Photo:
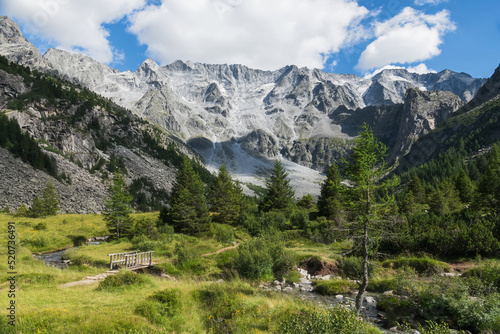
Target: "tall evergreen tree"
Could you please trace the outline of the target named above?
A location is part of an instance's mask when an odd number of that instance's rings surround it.
[[[337,165],[333,162],[329,168],[327,178],[323,184],[321,188],[320,196],[318,199],[318,209],[319,215],[327,218],[333,220],[338,220],[342,215],[342,192],[341,177]]]
[[[290,210],[294,205],[294,199],[295,193],[290,185],[290,181],[288,178],[288,174],[280,161],[276,160],[272,170],[266,181],[266,186],[267,192],[259,205],[260,211],[266,212],[274,210],[283,211]]]
[[[105,203],[105,209],[103,215],[107,226],[110,232],[115,234],[118,237],[127,233],[131,226],[132,222],[130,215],[132,211],[130,204],[132,199],[127,190],[124,179],[121,173],[117,171],[114,175],[108,190],[110,197]]]
[[[496,211],[500,210],[500,148],[496,145],[493,145],[488,157],[486,170],[478,186],[477,194],[474,205],[476,207],[480,207],[491,210]]]
[[[42,198],[45,215],[49,216],[52,215],[56,215],[59,210],[59,197],[56,191],[53,183],[49,182],[46,185],[46,186],[42,192]]]
[[[394,200],[392,196],[381,197],[380,193],[385,194],[387,189],[396,186],[400,180],[396,178],[386,181],[381,180],[388,171],[384,160],[387,149],[385,145],[376,139],[371,129],[367,124],[363,124],[361,133],[356,139],[356,144],[350,161],[345,161],[347,174],[352,187],[349,188],[350,206],[352,217],[355,221],[352,230],[361,248],[362,258],[363,276],[356,299],[356,310],[360,312],[364,293],[368,285],[368,265],[369,255],[373,250],[372,245],[376,244],[376,234],[383,230],[386,216],[394,209]]]
[[[474,196],[474,187],[469,177],[463,168],[461,168],[458,174],[455,176],[454,181],[455,186],[459,193],[460,198],[463,203],[469,203],[473,200]]]
[[[205,186],[198,174],[193,169],[193,167],[188,157],[184,156],[182,164],[177,176],[172,193],[171,206],[168,217],[168,222],[173,225],[175,231],[184,233],[191,234],[207,230],[211,220],[205,194]]]
[[[212,221],[219,223],[235,224],[239,219],[242,209],[243,199],[241,186],[233,180],[223,164],[219,169],[217,177],[210,187],[207,198],[211,211],[213,212]]]

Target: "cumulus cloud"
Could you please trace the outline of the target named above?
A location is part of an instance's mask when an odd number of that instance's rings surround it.
[[[131,12],[144,6],[146,0],[87,0],[83,1],[77,0],[3,0],[2,10],[8,15],[25,24],[27,33],[35,35],[39,38],[46,40],[48,45],[62,49],[86,54],[99,61],[109,63],[122,59],[123,53],[113,48],[108,39],[109,33],[104,29],[103,24],[115,22]]]
[[[442,39],[445,33],[455,30],[456,28],[454,24],[450,19],[448,10],[444,10],[432,15],[426,14],[409,7],[405,7],[401,13],[390,19],[384,22],[379,22],[375,24],[374,32],[376,39],[371,43],[367,47],[362,53],[357,66],[361,69],[365,70],[382,67],[389,64],[403,64],[424,61],[440,54],[441,51],[439,47],[443,43]]]
[[[274,69],[290,64],[319,68],[323,68],[326,58],[347,44],[354,43],[363,38],[364,32],[358,22],[369,13],[367,9],[349,0],[190,0],[164,0],[161,4],[148,6],[130,17],[130,32],[136,34],[140,42],[146,45],[150,56],[158,60],[165,65],[178,59],[209,63],[240,63],[251,67],[265,69]]]

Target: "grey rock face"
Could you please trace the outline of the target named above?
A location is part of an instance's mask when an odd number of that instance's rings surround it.
[[[7,16],[0,16],[0,54],[6,56],[10,61],[37,69],[45,67],[46,65],[41,55],[34,45],[24,38],[19,28],[18,24],[13,21]]]

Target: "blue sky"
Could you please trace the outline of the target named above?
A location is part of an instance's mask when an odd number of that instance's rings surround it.
[[[500,2],[496,0],[387,0],[167,0],[7,0],[3,0],[0,6],[0,14],[9,16],[19,23],[24,35],[43,53],[50,47],[86,54],[117,69],[135,71],[145,58],[152,58],[160,64],[165,65],[177,60],[211,63],[239,63],[255,68],[273,70],[291,64],[339,73],[365,75],[384,67],[403,67],[422,73],[447,69],[467,73],[475,77],[489,77],[500,63]]]

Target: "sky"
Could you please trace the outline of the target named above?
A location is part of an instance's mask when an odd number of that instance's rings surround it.
[[[365,76],[384,68],[401,67],[417,73],[438,72],[445,69],[467,73],[475,77],[489,77],[500,64],[500,0],[246,0],[1,0],[0,15],[8,15],[19,24],[24,36],[36,46],[42,54],[52,47],[87,55],[121,71],[135,71],[145,59],[151,58],[161,65],[167,65],[177,60],[216,64],[241,64],[262,70],[276,70],[287,65],[322,69],[327,72]]]

